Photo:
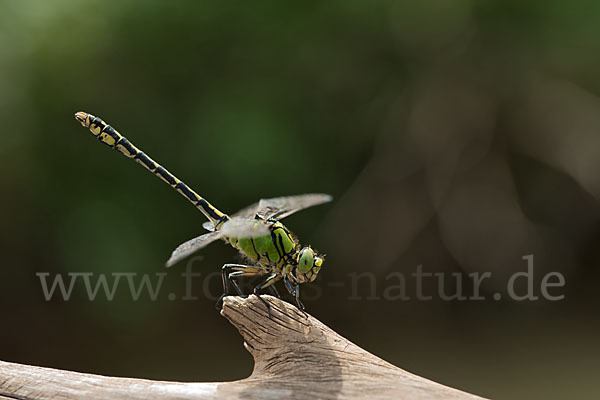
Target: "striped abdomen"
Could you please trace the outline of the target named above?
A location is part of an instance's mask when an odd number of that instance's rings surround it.
[[[230,218],[227,215],[221,212],[181,181],[135,146],[112,127],[99,118],[84,112],[78,112],[75,117],[83,126],[88,128],[98,140],[121,153],[127,157],[133,159],[150,171],[179,192],[197,207],[209,220],[216,227]]]

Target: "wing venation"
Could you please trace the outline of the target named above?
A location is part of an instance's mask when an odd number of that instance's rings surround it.
[[[222,231],[216,231],[204,234],[187,241],[178,246],[173,252],[166,264],[167,267],[170,267],[180,261],[187,257],[223,236]]]

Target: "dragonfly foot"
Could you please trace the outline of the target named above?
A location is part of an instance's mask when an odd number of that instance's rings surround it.
[[[217,311],[221,311],[222,310],[223,302],[224,297],[228,294],[224,293],[223,293],[219,298],[215,305],[215,309],[216,307]]]
[[[304,304],[300,301],[299,296],[295,296],[296,307],[297,307],[299,311],[300,311],[304,314],[305,318],[308,318],[308,314],[305,312],[305,308]]]
[[[271,305],[259,295],[257,295],[257,296],[262,303],[264,303],[267,308],[268,316],[271,320]]]
[[[218,312],[219,311],[222,309],[223,302],[223,299],[230,294],[224,293],[219,297],[219,298],[215,306]],[[242,295],[237,296],[244,299],[245,299],[249,297],[249,295],[242,294]]]

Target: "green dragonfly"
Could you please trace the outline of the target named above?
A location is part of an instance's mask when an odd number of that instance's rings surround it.
[[[311,282],[315,280],[324,262],[324,256],[319,254],[309,246],[302,247],[294,236],[279,220],[303,209],[331,201],[332,197],[326,194],[306,194],[294,196],[263,199],[229,216],[219,210],[135,146],[112,127],[99,118],[84,112],[78,112],[74,116],[84,127],[88,128],[98,140],[137,162],[171,186],[199,209],[209,220],[202,225],[209,232],[192,239],[182,244],[175,249],[166,264],[168,268],[218,239],[223,239],[242,254],[251,265],[235,264],[225,264],[222,268],[222,276],[224,292],[216,305],[219,309],[225,296],[231,294],[231,285],[240,296],[244,295],[235,279],[241,277],[264,276],[264,280],[254,288],[253,292],[265,304],[270,316],[270,305],[260,297],[259,291],[267,289],[277,297],[281,297],[273,284],[282,279],[287,290],[294,298],[298,309],[305,310],[300,298],[299,284],[307,282]]]

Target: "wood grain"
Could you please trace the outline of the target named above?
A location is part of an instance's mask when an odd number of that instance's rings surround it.
[[[265,306],[254,295],[248,298],[226,297],[221,314],[237,328],[244,340],[246,349],[253,355],[255,366],[251,376],[242,380],[230,382],[207,382],[197,383],[171,382],[101,376],[5,362],[0,361],[0,399],[65,399],[210,399],[217,398],[240,399],[314,399],[482,399],[480,397],[445,386],[407,372],[371,354],[345,339],[314,318],[304,314],[290,304],[269,296],[263,296],[272,306],[272,318],[268,318]]]

